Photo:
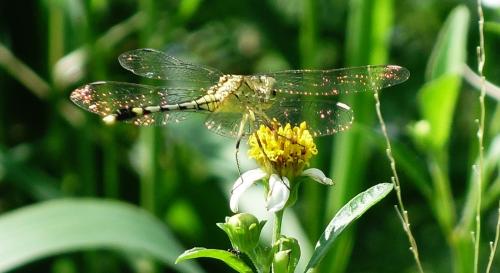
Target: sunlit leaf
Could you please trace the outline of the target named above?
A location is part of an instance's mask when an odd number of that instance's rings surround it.
[[[428,123],[430,127],[430,131],[425,135],[425,139],[421,142],[436,149],[439,149],[447,143],[450,133],[453,116],[456,102],[461,83],[461,79],[459,75],[452,74],[448,74],[442,76],[427,83],[420,89],[418,98],[422,116]]]
[[[115,201],[107,201],[95,199],[60,199],[33,205],[4,214],[0,218],[0,272],[4,272],[41,258],[66,252],[102,248],[138,252],[142,255],[149,255],[168,266],[172,267],[177,255],[183,251],[179,244],[162,223],[144,211],[128,204]],[[202,271],[192,264],[185,264],[174,268],[179,271],[189,273]]]
[[[209,249],[197,247],[186,251],[177,258],[176,263],[184,261],[191,259],[200,258],[211,258],[223,261],[225,263],[232,268],[238,272],[243,273],[253,273],[252,269],[242,260],[236,255],[228,251],[217,249]]]
[[[464,65],[466,60],[467,40],[467,36],[469,24],[469,12],[467,7],[462,5],[457,7],[451,12],[439,34],[438,39],[435,45],[426,71],[428,80],[435,79],[445,74],[461,74]]]
[[[340,209],[329,223],[316,245],[314,252],[306,268],[305,272],[310,272],[315,269],[315,268],[326,254],[336,239],[346,227],[363,214],[370,208],[386,196],[393,188],[393,184],[389,183],[382,183],[372,187],[356,196]]]
[[[428,145],[435,150],[440,150],[448,141],[456,103],[461,84],[461,75],[466,61],[467,37],[469,22],[469,12],[466,6],[457,6],[450,14],[439,34],[438,38],[427,66],[427,77],[429,82],[419,91],[419,105],[422,116],[429,126],[431,130],[423,137],[426,138],[417,140],[421,143]]]

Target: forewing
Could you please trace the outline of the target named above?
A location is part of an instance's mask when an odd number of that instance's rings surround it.
[[[200,95],[200,90],[180,88],[170,88],[121,82],[95,82],[81,87],[73,91],[70,96],[71,100],[77,105],[86,110],[104,117],[111,114],[115,114],[119,109],[124,109],[138,107],[156,106],[176,103],[194,98]],[[162,112],[157,112],[127,120],[127,122],[131,122],[137,125],[163,125],[171,121],[181,121],[184,117],[186,113]]]
[[[153,79],[164,80],[188,83],[193,87],[202,88],[206,87],[207,88],[218,82],[219,78],[223,74],[216,69],[200,65],[191,64],[180,60],[159,51],[151,49],[137,49],[123,53],[119,57],[119,61],[121,66],[137,75]]]
[[[332,100],[310,100],[296,97],[278,101],[270,108],[266,112],[267,117],[278,120],[283,125],[289,123],[293,126],[298,126],[304,121],[305,121],[313,137],[329,135],[346,130],[350,127],[353,121],[353,113],[351,108],[346,104]]]
[[[276,80],[273,86],[274,91],[285,94],[299,95],[328,96],[352,93],[353,92],[362,92],[378,90],[398,84],[405,81],[409,78],[409,72],[406,68],[394,65],[381,65],[377,66],[369,66],[345,68],[329,70],[293,70],[264,74],[266,76],[272,77]]]

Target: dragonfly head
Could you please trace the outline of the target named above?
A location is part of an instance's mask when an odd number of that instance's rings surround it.
[[[265,100],[269,100],[273,98],[276,94],[276,92],[273,87],[276,82],[276,81],[273,77],[262,75],[257,75],[253,76],[250,76],[247,80],[247,85]]]

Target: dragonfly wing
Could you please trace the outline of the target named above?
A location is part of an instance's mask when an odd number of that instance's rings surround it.
[[[261,122],[247,121],[242,124],[242,120],[247,110],[248,107],[235,96],[230,95],[224,99],[215,111],[208,116],[205,122],[206,127],[213,132],[220,135],[228,137],[237,138],[239,137],[240,127],[243,126],[242,130],[243,130],[241,137],[246,137],[255,131],[256,127]]]
[[[205,122],[205,126],[211,131],[219,135],[233,138],[237,138],[238,136],[241,121],[243,117],[243,113],[227,112],[215,111],[208,116]],[[252,131],[248,122],[244,126],[244,133],[242,137],[244,137]]]
[[[353,111],[349,106],[343,103],[330,100],[309,100],[298,97],[294,98],[284,99],[275,103],[272,107],[266,110],[266,115],[270,118],[274,118],[279,121],[282,125],[289,123],[293,126],[298,126],[305,120],[309,129],[313,137],[329,135],[348,129],[351,125],[353,121]]]
[[[159,51],[151,49],[137,49],[123,53],[119,57],[119,62],[121,66],[137,75],[153,79],[164,80],[188,83],[194,87],[209,87],[218,82],[219,78],[223,74],[216,69],[204,66],[192,64],[185,62]]]
[[[118,110],[139,107],[158,106],[162,105],[173,104],[194,98],[200,95],[200,90],[180,88],[170,88],[121,82],[109,82],[95,82],[81,87],[73,91],[70,96],[71,100],[77,105],[86,110],[104,117],[111,114],[115,114]],[[139,125],[162,125],[172,121],[181,121],[189,113],[183,112],[156,112],[146,115],[136,117],[126,121]]]
[[[406,68],[394,65],[380,65],[376,66],[371,66],[355,67],[327,70],[293,70],[264,74],[262,76],[272,77],[275,81],[273,88],[276,92],[285,94],[298,95],[327,96],[346,94],[354,92],[361,92],[378,90],[398,84],[405,81],[409,78],[409,72]]]

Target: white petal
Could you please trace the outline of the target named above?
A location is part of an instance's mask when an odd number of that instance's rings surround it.
[[[256,169],[250,170],[244,173],[236,180],[234,184],[231,192],[230,203],[230,208],[234,213],[238,212],[238,206],[239,200],[243,193],[251,186],[257,181],[258,181],[266,176],[266,173],[260,168]]]
[[[332,180],[330,178],[326,177],[324,173],[319,169],[315,168],[310,168],[305,170],[304,170],[301,175],[303,176],[307,176],[320,183],[326,185],[332,185],[334,184]]]
[[[288,200],[290,193],[290,183],[287,177],[281,177],[276,174],[272,174],[269,180],[269,184],[270,188],[267,200],[267,207],[268,211],[272,212],[276,212],[282,210],[286,204]]]

